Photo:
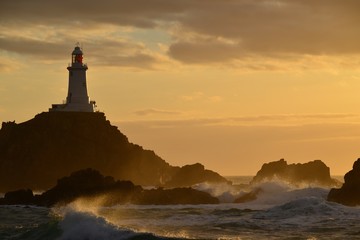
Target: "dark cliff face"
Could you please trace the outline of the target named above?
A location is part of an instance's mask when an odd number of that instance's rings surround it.
[[[118,179],[131,180],[136,184],[151,185],[160,185],[160,179],[167,180],[172,173],[172,167],[152,151],[142,149],[140,146],[130,143],[125,135],[107,121],[103,113],[48,112],[39,114],[35,118],[21,124],[9,123],[3,123],[0,133],[0,191],[5,191],[20,188],[46,189],[55,184],[57,179],[79,169],[92,168],[99,170]]]
[[[67,112],[45,112],[35,116],[35,118],[23,123],[17,124],[13,122],[3,123],[0,132],[0,192],[4,192],[22,188],[28,188],[38,190],[46,190],[55,184],[57,179],[80,169],[89,168],[97,169],[106,175],[110,175],[120,180],[131,180],[134,184],[155,186],[164,185],[180,168],[171,166],[152,151],[144,150],[141,146],[130,143],[125,135],[107,121],[103,113]]]
[[[330,190],[327,200],[330,201],[339,203],[344,205],[353,206],[359,206],[360,204],[360,157],[358,160],[354,162],[352,170],[345,174],[344,179],[345,181],[341,188],[339,189],[334,188]]]
[[[283,159],[269,163],[265,163],[253,179],[252,183],[260,182],[266,180],[271,180],[276,178],[296,185],[304,183],[307,184],[314,184],[326,186],[333,186],[337,184],[335,180],[331,178],[330,174],[330,170],[321,160],[317,160],[302,164],[289,164]]]

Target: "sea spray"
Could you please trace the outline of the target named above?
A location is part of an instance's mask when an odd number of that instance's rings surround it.
[[[118,228],[117,226],[113,225],[107,221],[103,218],[95,215],[89,212],[85,212],[67,211],[63,219],[59,224],[63,232],[62,236],[57,240],[83,240],[85,239],[89,240],[102,239],[106,239],[110,240],[115,239],[119,240],[124,239],[130,239],[136,235],[136,233],[128,230]]]
[[[257,199],[251,203],[257,205],[262,206],[262,209],[278,205],[283,204],[290,201],[305,197],[315,197],[325,199],[329,189],[319,188],[320,187],[314,188],[297,188],[291,185],[281,182],[268,182],[255,185],[254,188],[259,188],[263,190],[258,194]]]
[[[121,226],[121,215],[117,214],[116,217],[112,214],[116,208],[116,206],[110,207],[103,207],[103,203],[106,202],[108,196],[102,195],[103,196],[88,198],[80,198],[65,206],[52,208],[54,214],[61,216],[62,220],[59,222],[59,226],[62,231],[62,235],[56,240],[89,240],[108,239],[106,240],[145,239],[153,240],[162,239],[173,239],[175,238],[160,237],[145,231],[139,231],[130,227],[125,227]]]
[[[248,207],[252,209],[264,209],[304,197],[317,197],[325,199],[329,191],[329,188],[315,187],[310,186],[307,184],[295,186],[287,182],[279,180],[273,180],[271,181],[266,181],[250,185],[237,185],[221,184],[205,183],[194,185],[193,187],[198,190],[204,191],[219,199],[221,203],[232,203],[238,198],[250,192],[255,192],[256,194],[255,199],[243,204],[250,206]]]
[[[233,185],[228,184],[224,183],[218,183],[220,184],[204,182],[193,186],[196,190],[198,190],[206,192],[219,199],[220,203],[232,203],[240,193],[240,190],[238,189]]]

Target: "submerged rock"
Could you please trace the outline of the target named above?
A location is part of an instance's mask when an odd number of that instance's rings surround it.
[[[317,160],[302,164],[288,164],[283,158],[281,160],[263,164],[262,168],[258,171],[256,175],[251,182],[253,184],[258,183],[263,181],[267,181],[277,179],[288,182],[295,185],[306,184],[311,184],[325,186],[335,186],[339,184],[336,180],[331,178],[330,174],[330,170],[321,160]]]
[[[345,205],[352,206],[356,206],[360,205],[360,157],[358,160],[354,162],[352,170],[345,174],[344,179],[344,183],[341,188],[337,189],[338,188],[332,188],[329,193],[327,199],[329,201],[336,202]]]

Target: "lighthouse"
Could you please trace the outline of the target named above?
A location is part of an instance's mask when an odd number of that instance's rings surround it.
[[[89,97],[87,92],[86,73],[87,69],[88,69],[87,65],[83,63],[83,54],[82,49],[78,46],[76,46],[73,51],[71,55],[71,63],[67,68],[69,72],[68,93],[66,99],[63,104],[52,104],[52,108],[49,109],[50,112],[57,111],[87,112],[94,112],[95,101],[89,101]]]

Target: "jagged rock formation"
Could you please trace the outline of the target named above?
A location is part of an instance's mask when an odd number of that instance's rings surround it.
[[[344,183],[340,189],[332,188],[329,193],[327,199],[329,201],[336,202],[344,205],[353,206],[359,206],[360,204],[360,157],[358,160],[354,162],[352,170],[345,174],[344,179]]]
[[[324,186],[334,186],[338,184],[337,180],[332,179],[330,175],[330,170],[321,160],[317,160],[302,164],[288,164],[283,158],[281,160],[263,164],[262,168],[258,171],[256,175],[251,182],[252,184],[261,182],[266,181],[277,179],[288,182],[295,185],[304,184],[312,184]]]
[[[137,204],[215,204],[219,202],[217,198],[211,196],[210,194],[190,188],[177,188],[165,190],[161,188],[149,190],[144,190],[141,186],[135,185],[129,181],[115,181],[114,178],[109,176],[105,177],[99,171],[91,169],[86,169],[72,173],[69,177],[64,177],[58,180],[57,185],[40,195],[33,195],[32,190],[19,190],[6,193],[4,198],[0,200],[0,204],[8,204],[6,205],[20,204],[44,206],[50,207],[56,205],[65,205],[79,198],[91,200],[95,198],[101,198],[101,201],[97,201],[100,205],[109,206],[128,203]]]
[[[152,151],[144,149],[138,145],[130,143],[125,135],[107,121],[103,113],[69,112],[45,112],[37,115],[32,119],[26,122],[18,124],[11,122],[3,123],[0,132],[0,192],[10,191],[15,189],[28,188],[36,190],[44,190],[54,185],[57,179],[77,170],[87,168],[99,169],[102,173],[123,180],[130,180],[136,184],[145,185],[160,186],[171,180],[174,175],[179,171],[178,167],[171,166]]]

